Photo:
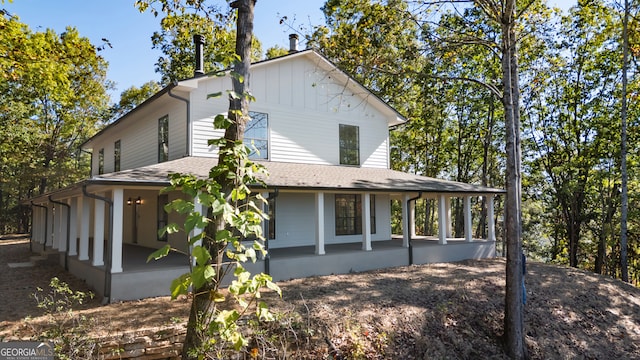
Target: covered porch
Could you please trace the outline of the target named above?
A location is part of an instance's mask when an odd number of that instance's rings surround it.
[[[382,169],[351,168],[297,164],[265,163],[270,173],[266,188],[259,188],[264,197],[274,199],[273,226],[266,220],[264,233],[275,236],[267,242],[269,256],[246,266],[251,272],[267,272],[277,281],[310,276],[357,272],[391,267],[491,257],[495,257],[495,232],[494,199],[502,190],[434,179]],[[145,263],[149,254],[167,243],[187,253],[186,233],[173,234],[161,240],[156,230],[171,222],[180,224],[183,220],[179,216],[164,213],[162,204],[181,195],[177,193],[160,194],[160,189],[167,185],[166,175],[175,164],[168,162],[135,170],[135,174],[126,171],[93,178],[70,188],[30,200],[33,211],[32,242],[34,251],[58,251],[61,262],[70,272],[86,280],[106,301],[127,300],[168,294],[171,280],[188,271],[188,256],[176,253],[157,262]],[[427,236],[416,233],[416,203],[417,199],[428,199],[437,205],[437,231]],[[201,159],[179,159],[181,166],[206,172],[209,163]],[[358,226],[358,230],[346,235],[338,230],[338,225],[346,216]],[[357,215],[339,214],[338,203],[351,198],[353,208],[358,209]],[[457,199],[463,212],[454,214],[459,231],[452,231],[452,199]],[[391,225],[393,201],[397,204],[401,226],[394,232]],[[474,206],[481,197],[486,214],[481,217],[473,216]],[[473,226],[484,226],[487,237],[474,236]],[[194,203],[201,213],[205,211],[194,199]]]

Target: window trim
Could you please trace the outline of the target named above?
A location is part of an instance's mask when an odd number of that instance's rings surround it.
[[[360,153],[359,130],[359,126],[355,125],[339,124],[339,163],[343,165],[360,166]],[[347,135],[344,132],[351,129],[355,130],[355,140],[353,144],[342,137]],[[352,158],[355,153],[355,157],[353,160]]]
[[[363,204],[362,198],[363,194],[352,194],[334,194],[335,212],[335,236],[362,235],[362,202]],[[376,234],[375,204],[375,195],[370,194],[370,234]],[[339,209],[341,198],[347,201],[347,207],[353,208],[354,216],[340,216],[342,212]],[[344,222],[346,220],[345,226],[341,229],[339,224]]]
[[[157,129],[158,137],[158,163],[166,162],[169,158],[169,119],[168,115],[164,115],[158,119],[158,131]],[[162,131],[164,127],[165,131]]]
[[[120,171],[121,167],[121,140],[117,140],[114,144],[114,172],[116,172]]]
[[[249,158],[255,160],[269,160],[270,156],[270,148],[269,150],[270,142],[269,119],[269,114],[264,112],[250,111],[249,113],[251,120],[247,124],[247,128],[254,119],[254,116],[263,115],[266,122],[264,138],[260,138],[248,137],[245,130],[245,135],[243,140],[245,145],[250,148]],[[260,153],[259,156],[255,156],[259,154],[254,151],[252,143],[258,141],[264,141],[266,144],[265,149],[265,153]]]
[[[99,150],[98,155],[98,175],[104,174],[104,152],[104,148],[103,148]]]

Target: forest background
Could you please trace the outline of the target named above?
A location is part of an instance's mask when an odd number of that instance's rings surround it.
[[[620,274],[621,130],[623,8],[618,2],[596,0],[580,1],[565,14],[539,0],[519,3],[519,56],[522,134],[523,247],[529,259],[571,265],[619,278]],[[492,94],[501,87],[500,55],[498,49],[500,28],[471,3],[395,0],[328,0],[323,7],[326,24],[301,28],[287,18],[282,21],[305,40],[308,47],[314,47],[410,120],[391,131],[392,168],[451,180],[504,188],[505,170],[504,116],[500,100]],[[30,207],[20,201],[68,185],[88,176],[89,156],[78,149],[81,143],[173,80],[187,78],[193,73],[191,34],[204,33],[208,44],[227,44],[206,50],[206,71],[225,68],[220,55],[234,51],[233,19],[224,2],[219,4],[219,17],[208,19],[194,14],[160,18],[162,29],[152,35],[153,46],[162,52],[155,66],[162,79],[124,90],[116,103],[108,96],[112,85],[106,75],[107,64],[101,54],[109,39],[95,45],[72,28],[58,34],[52,30],[34,31],[0,7],[0,139],[0,233],[29,232]],[[628,258],[630,281],[637,286],[640,279],[640,232],[638,152],[638,56],[640,33],[635,16],[639,3],[632,1],[629,27],[631,58],[628,89],[628,173],[629,177]],[[417,203],[417,232],[426,235],[436,233],[435,205],[427,200]],[[282,55],[288,50],[277,46],[262,51],[259,32],[254,45],[254,60]],[[463,203],[451,204],[455,235],[463,233]],[[484,200],[478,199],[473,205],[481,215],[473,223],[484,224]],[[475,236],[484,237],[484,227],[476,226]],[[502,229],[502,218],[498,216],[498,229]],[[502,214],[500,201],[496,213]]]

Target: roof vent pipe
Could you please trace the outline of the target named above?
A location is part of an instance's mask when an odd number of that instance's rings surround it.
[[[195,62],[194,77],[198,77],[205,74],[203,67],[204,59],[203,60],[204,54],[203,50],[204,46],[204,36],[197,34],[193,36],[193,40],[195,45]]]
[[[294,53],[298,51],[298,40],[299,38],[297,34],[290,34],[289,37],[290,44],[289,53]]]

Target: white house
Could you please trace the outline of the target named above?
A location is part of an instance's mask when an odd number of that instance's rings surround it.
[[[276,280],[389,267],[495,256],[493,200],[502,190],[424,177],[390,170],[389,128],[407,121],[399,113],[312,49],[252,64],[249,88],[257,100],[251,104],[252,119],[245,137],[260,149],[259,160],[271,174],[265,180],[268,188],[255,188],[270,198],[270,220],[267,227],[269,256],[248,267],[252,271],[267,271]],[[83,149],[92,152],[92,172],[89,178],[73,186],[31,199],[33,212],[32,243],[34,251],[59,253],[62,264],[75,275],[86,280],[107,301],[134,299],[169,294],[170,281],[188,270],[188,257],[172,253],[169,257],[147,264],[145,259],[154,250],[168,243],[187,252],[186,234],[172,234],[159,239],[156,231],[170,222],[181,222],[178,215],[165,213],[162,206],[182,193],[160,194],[159,190],[168,185],[168,173],[179,172],[205,176],[217,160],[217,152],[206,144],[208,140],[223,135],[212,127],[214,115],[227,111],[227,99],[206,99],[209,94],[231,89],[230,77],[199,76],[169,85],[83,144]],[[412,209],[417,198],[432,198],[438,201],[438,233],[431,237],[416,237]],[[472,239],[472,196],[488,198],[487,239]],[[451,233],[450,199],[454,197],[465,199],[465,237],[454,239]],[[401,234],[391,234],[392,200],[401,203],[403,223]]]

